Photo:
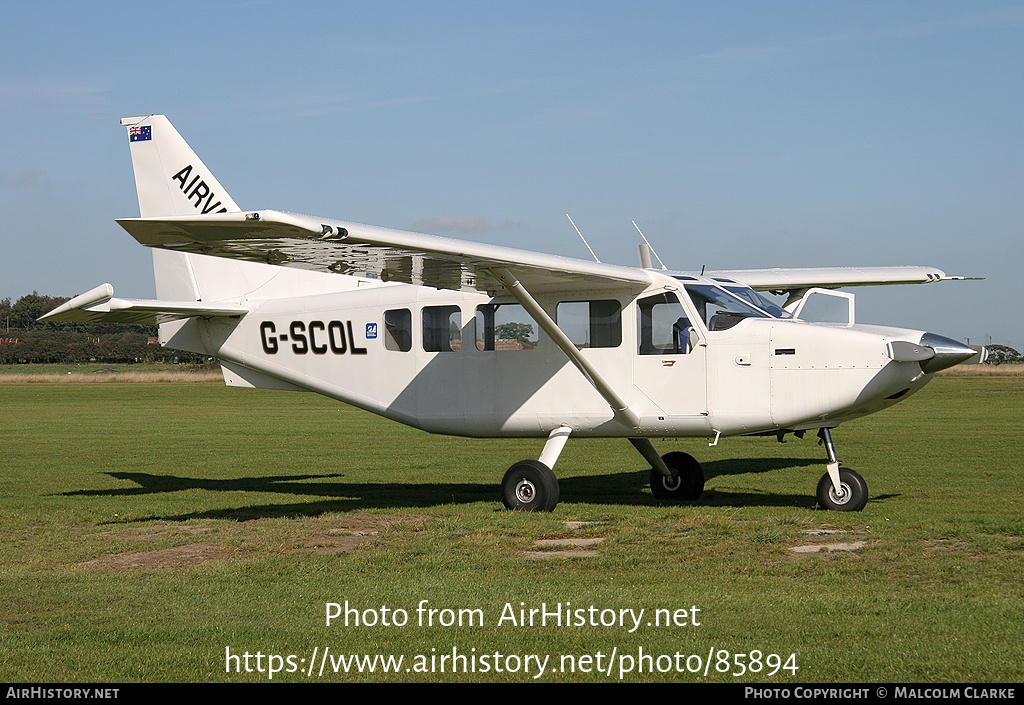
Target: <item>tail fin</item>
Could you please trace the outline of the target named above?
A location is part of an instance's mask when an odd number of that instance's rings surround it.
[[[121,124],[127,127],[141,217],[154,217],[240,211],[238,206],[164,115],[121,118]],[[210,297],[209,286],[201,287],[195,270],[201,259],[189,254],[153,249],[153,257],[157,296],[174,300],[199,301]],[[213,281],[231,278],[222,275],[213,277]]]
[[[241,211],[226,191],[163,114],[150,116],[123,118],[121,124],[127,126],[141,217],[151,217],[177,215],[190,215]]]

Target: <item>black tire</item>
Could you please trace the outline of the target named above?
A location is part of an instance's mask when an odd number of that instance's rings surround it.
[[[504,505],[507,509],[519,511],[553,511],[559,500],[559,484],[552,470],[538,460],[524,460],[516,463],[508,469],[502,481],[502,497]]]
[[[698,499],[703,492],[705,477],[700,464],[689,454],[681,452],[670,452],[661,457],[668,467],[677,473],[676,482],[672,483],[664,475],[652,468],[650,478],[650,485],[653,496],[658,499],[681,501],[689,501]]]
[[[864,479],[858,473],[841,465],[839,469],[840,483],[843,490],[842,495],[837,495],[828,472],[823,475],[818,484],[817,491],[817,499],[822,509],[837,511],[861,511],[865,506],[868,500],[868,488]]]

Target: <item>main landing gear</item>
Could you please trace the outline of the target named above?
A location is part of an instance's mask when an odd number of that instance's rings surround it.
[[[681,501],[697,500],[701,495],[704,487],[705,477],[700,464],[691,456],[683,452],[670,452],[660,458],[672,473],[671,477],[664,475],[658,469],[652,467],[650,475],[650,486],[653,496],[658,499]]]
[[[817,488],[817,500],[822,509],[840,511],[861,511],[868,501],[868,489],[865,480],[856,472],[838,462],[829,428],[820,428],[818,436],[825,448],[829,460],[826,472],[819,481]]]
[[[670,452],[662,456],[658,454],[650,440],[646,438],[630,438],[631,443],[651,465],[650,486],[653,496],[658,499],[681,501],[697,500],[703,492],[705,477],[700,465],[691,455],[681,452]]]
[[[518,462],[508,469],[502,481],[502,497],[505,508],[521,511],[553,511],[559,499],[559,485],[556,477],[551,469],[540,461],[527,459]]]
[[[507,509],[522,511],[552,511],[559,501],[559,484],[552,470],[571,432],[571,428],[561,425],[551,433],[539,460],[528,459],[517,462],[508,469],[502,481],[502,501]],[[679,501],[697,500],[703,492],[705,477],[700,464],[691,456],[682,452],[672,452],[660,456],[648,438],[630,438],[631,442],[651,465],[650,485],[653,495],[659,499]]]
[[[517,462],[508,469],[502,481],[502,499],[506,509],[522,511],[552,511],[559,501],[559,484],[552,470],[573,429],[563,425],[553,430],[549,436],[539,460],[528,459]]]

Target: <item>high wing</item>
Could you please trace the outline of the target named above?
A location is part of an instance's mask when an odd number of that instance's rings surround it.
[[[581,291],[604,288],[616,282],[626,286],[646,286],[651,280],[645,270],[392,229],[270,210],[201,215],[122,219],[116,221],[141,244],[175,251],[217,256],[452,290],[498,292],[504,288],[493,269],[512,268],[522,283],[539,294],[546,290]],[[969,279],[973,277],[949,276],[937,268],[922,266],[883,266],[869,267],[786,268],[706,271],[703,276],[736,281],[761,291],[796,292],[814,287],[830,289],[857,286],[928,283],[940,281]]]
[[[882,266],[874,267],[781,268],[744,270],[720,270],[704,272],[704,276],[734,280],[747,285],[756,290],[779,292],[790,292],[808,289],[813,287],[830,289],[857,286],[928,283],[946,280],[977,279],[973,277],[949,276],[939,269],[922,266]]]
[[[74,298],[41,317],[40,321],[79,322],[101,322],[135,324],[151,324],[189,317],[242,316],[249,312],[246,307],[231,303],[210,305],[202,302],[141,300],[134,300],[114,298],[112,285],[106,283]]]
[[[645,287],[651,279],[643,270],[460,240],[269,210],[189,216],[122,219],[116,221],[141,244],[180,252],[203,254],[333,273],[454,290],[497,293],[505,287],[492,270],[499,268],[513,269],[520,281],[532,290],[587,291],[616,283],[628,287]]]

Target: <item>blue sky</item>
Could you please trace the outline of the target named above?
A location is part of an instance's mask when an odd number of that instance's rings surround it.
[[[47,2],[5,4],[0,37],[0,209],[3,215],[0,299],[32,292],[71,296],[109,280],[122,297],[153,296],[150,256],[113,222],[138,213],[127,143],[119,116],[165,113],[243,208],[275,208],[589,258],[564,214],[570,213],[603,262],[637,263],[635,219],[669,267],[680,269],[852,265],[925,264],[986,281],[856,290],[858,321],[904,326],[1024,347],[1024,285],[1021,280],[1024,174],[1024,4],[1011,2],[392,2],[307,0],[155,3]]]

